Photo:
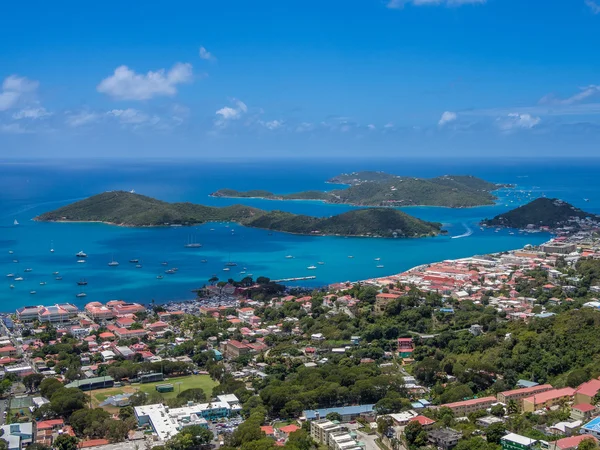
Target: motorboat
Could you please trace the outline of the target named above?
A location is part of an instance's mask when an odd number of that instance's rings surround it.
[[[326,262],[319,261],[318,264],[320,265],[324,265],[325,263]]]
[[[136,264],[136,266],[134,267],[138,268],[142,268],[142,265],[140,264]]]
[[[87,280],[85,279],[79,279],[81,280],[77,281],[77,285],[82,286],[84,286],[88,284]]]
[[[59,281],[63,279],[63,277],[62,276],[58,276],[54,279],[58,281]]]
[[[169,269],[164,272],[167,274],[175,274],[175,270],[171,269]]]
[[[77,263],[82,264],[86,262],[86,260],[81,259],[77,261]]]
[[[155,278],[159,279],[163,279],[164,278],[163,275],[157,275],[157,277]]]
[[[12,273],[10,273],[5,276],[9,278],[14,278],[14,274]]]
[[[168,265],[168,262],[164,261],[161,263],[161,265],[166,266]]]
[[[9,287],[10,289],[14,289],[15,287],[15,286],[11,284]]]
[[[229,267],[225,267],[224,269],[223,267],[223,271],[230,271],[230,268]]]
[[[292,255],[288,255],[284,257],[287,259],[291,259],[294,257]]]
[[[87,257],[87,254],[83,251],[79,251],[75,256],[79,258],[83,258]]]
[[[43,281],[39,283],[42,287],[43,286],[47,284],[47,282]]]
[[[378,268],[384,268],[384,265],[380,264],[380,265],[375,266]]]
[[[139,259],[135,258],[134,259],[130,259],[129,262],[132,263],[136,264],[139,263]]]
[[[37,292],[34,290],[30,291],[31,296],[32,295],[35,295]]]
[[[77,298],[82,298],[87,296],[87,294],[83,292],[81,292],[77,294],[76,295]]]
[[[32,268],[27,268],[23,270],[25,271],[23,272],[32,272]]]
[[[312,265],[307,267],[308,270],[312,270],[316,269],[316,266]]]
[[[19,277],[14,278],[14,281],[23,281],[24,279],[24,278],[19,276]]]

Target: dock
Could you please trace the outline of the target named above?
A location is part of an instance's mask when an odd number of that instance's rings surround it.
[[[303,277],[299,277],[287,278],[275,280],[270,280],[273,282],[278,283],[282,282],[299,281],[316,279],[316,276],[305,276]]]

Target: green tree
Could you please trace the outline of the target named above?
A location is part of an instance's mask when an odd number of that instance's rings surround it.
[[[566,382],[567,386],[574,388],[578,387],[581,384],[589,380],[589,375],[587,371],[583,369],[575,369],[568,374]]]
[[[41,395],[49,399],[52,397],[53,393],[64,386],[60,381],[54,378],[46,378],[40,383],[39,387]]]
[[[336,421],[341,422],[342,420],[342,415],[336,412],[331,412],[326,415],[326,419],[327,419],[331,421]]]
[[[595,440],[591,437],[590,438],[582,440],[579,444],[577,448],[577,450],[596,450],[600,448]]]
[[[76,437],[65,434],[60,434],[54,441],[53,446],[58,450],[77,450],[78,446],[78,440]]]
[[[33,373],[29,375],[28,375],[23,378],[23,383],[28,390],[32,392],[36,390],[40,385],[40,384],[44,379],[44,375],[37,373]]]
[[[519,409],[518,403],[514,400],[509,400],[508,404],[507,405],[507,409],[509,414],[514,414],[518,413]]]
[[[501,439],[506,433],[506,429],[504,423],[500,422],[499,423],[495,423],[489,426],[486,430],[486,438],[488,442],[494,444],[499,444]]]
[[[502,417],[505,415],[505,411],[504,407],[500,404],[495,404],[497,405],[492,406],[490,410],[490,413],[495,416],[498,417]]]
[[[77,410],[83,409],[86,405],[88,399],[86,394],[84,394],[79,388],[68,388],[62,387],[53,393],[50,399],[52,409],[57,415],[66,417],[68,419],[73,412]]]

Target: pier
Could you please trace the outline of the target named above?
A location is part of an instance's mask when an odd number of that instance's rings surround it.
[[[272,280],[273,282],[278,283],[282,282],[299,281],[316,279],[316,276],[304,276],[304,277],[284,278],[285,279]]]

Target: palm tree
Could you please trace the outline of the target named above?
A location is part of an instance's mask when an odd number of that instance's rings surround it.
[[[507,409],[509,414],[516,414],[518,411],[518,405],[516,401],[514,400],[509,400],[508,404],[507,405]]]

